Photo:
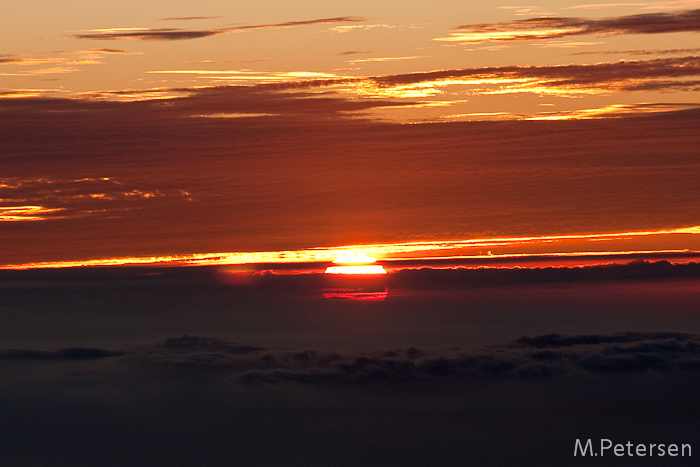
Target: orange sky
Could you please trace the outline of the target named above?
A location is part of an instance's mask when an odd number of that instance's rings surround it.
[[[49,2],[9,0],[0,33],[0,201],[0,265],[135,256],[185,255],[198,253],[289,250],[344,245],[667,230],[697,226],[700,203],[699,174],[700,1],[587,4],[560,1],[525,7],[483,2],[403,2],[400,9],[386,2],[254,2],[245,6],[213,2],[145,1],[95,5],[86,1]],[[648,243],[648,249],[699,249],[695,235],[681,242]]]

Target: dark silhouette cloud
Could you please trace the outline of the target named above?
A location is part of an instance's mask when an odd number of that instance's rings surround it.
[[[650,13],[598,19],[594,19],[571,17],[540,17],[501,23],[490,23],[460,26],[454,29],[452,36],[437,40],[443,40],[474,43],[488,40],[495,41],[514,41],[556,38],[579,35],[599,34],[603,35],[638,34],[652,34],[700,31],[700,9],[674,12]]]
[[[0,351],[0,359],[29,360],[97,360],[106,358],[122,356],[126,352],[108,350],[97,348],[74,347],[72,348],[59,349],[54,351],[45,351],[22,349],[10,349]]]
[[[570,55],[667,55],[690,54],[696,54],[700,52],[700,48],[683,48],[681,49],[651,49],[645,50],[641,49],[616,51],[587,51],[571,53]]]
[[[181,21],[200,20],[219,19],[224,17],[220,16],[190,16],[188,17],[171,17],[159,19],[159,21]]]
[[[69,35],[69,37],[80,39],[116,40],[173,41],[195,39],[256,29],[274,29],[323,24],[330,24],[367,21],[365,18],[348,16],[268,24],[240,26],[199,30],[172,28],[119,28],[88,31]]]
[[[129,351],[118,351],[95,348],[69,348],[52,351],[13,349],[0,351],[0,359],[25,360],[96,360],[108,358],[121,364],[121,371],[150,371],[195,372],[246,384],[296,383],[311,384],[365,383],[395,381],[428,381],[438,379],[462,379],[523,378],[639,372],[679,372],[700,370],[700,335],[672,332],[625,332],[614,334],[562,335],[554,334],[520,338],[510,343],[472,348],[419,349],[414,347],[360,352],[342,352],[318,349],[286,350],[238,344],[225,339],[187,335],[167,339],[157,345]]]

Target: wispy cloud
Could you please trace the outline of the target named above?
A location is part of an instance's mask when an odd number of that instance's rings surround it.
[[[338,53],[337,55],[342,56],[351,55],[362,54],[366,54],[373,53],[370,51],[356,51],[352,50],[354,51],[346,51]]]
[[[687,8],[691,6],[700,4],[700,0],[684,0],[680,1],[650,2],[626,3],[612,3],[590,4],[575,5],[573,6],[562,8],[565,9],[598,9],[624,7],[641,7],[644,9],[678,9]]]
[[[187,21],[204,20],[217,19],[224,18],[221,16],[191,16],[187,17],[174,17],[162,18],[157,21]]]
[[[440,41],[467,43],[479,43],[485,41],[522,41],[526,40],[558,38],[570,36],[595,34],[600,35],[640,34],[652,34],[700,31],[700,9],[675,12],[653,13],[633,15],[599,19],[593,19],[570,17],[540,17],[501,23],[492,23],[458,26],[447,36],[434,39]]]
[[[96,29],[69,34],[69,37],[79,39],[124,40],[167,41],[195,39],[259,29],[275,29],[296,27],[313,25],[355,22],[364,22],[365,18],[348,16],[278,23],[195,30],[175,28],[118,28]]]
[[[200,78],[227,81],[233,83],[248,83],[252,84],[263,83],[293,82],[309,80],[337,79],[341,76],[329,73],[298,71],[290,72],[261,72],[234,70],[201,70],[194,69],[190,70],[169,70],[149,71],[148,74],[175,75],[191,75]]]
[[[383,62],[389,62],[400,61],[413,60],[421,58],[426,58],[419,56],[404,56],[402,57],[372,57],[374,58],[357,59],[351,60],[347,63],[356,64],[360,63]]]
[[[47,95],[61,92],[61,89],[12,89],[10,90],[0,90],[0,99],[30,98],[39,97],[43,95]]]
[[[695,54],[700,53],[700,48],[685,48],[681,49],[640,49],[634,50],[612,51],[586,51],[573,53],[570,55],[668,55],[691,54]]]
[[[56,66],[45,68],[39,68],[27,71],[0,72],[0,76],[37,76],[62,73],[71,73],[79,70],[76,66],[101,64],[104,56],[109,55],[140,55],[140,52],[129,51],[122,49],[100,48],[93,49],[65,52],[57,52],[53,55],[20,56],[14,55],[7,55],[0,57],[0,66],[17,66],[22,67],[48,65],[54,65]]]
[[[385,24],[372,24],[370,25],[354,25],[340,26],[334,27],[329,29],[329,31],[340,33],[345,33],[353,31],[364,30],[368,30],[378,28],[387,28],[392,29],[396,27]]]
[[[0,179],[0,202],[6,205],[0,207],[0,221],[36,221],[70,217],[80,217],[138,208],[139,202],[151,199],[167,197],[177,197],[189,199],[190,194],[182,190],[137,188],[134,184],[106,177],[76,179],[36,178],[10,178]]]
[[[624,104],[613,105],[601,108],[556,112],[545,112],[529,118],[527,120],[565,120],[614,117],[619,117],[625,115],[639,115],[663,112],[671,112],[687,110],[700,110],[700,104],[677,104],[634,104],[630,105]]]
[[[8,77],[11,76],[15,77],[24,76],[42,76],[46,75],[57,74],[72,73],[78,71],[78,68],[72,67],[67,67],[61,66],[59,67],[53,67],[37,69],[28,71],[16,72],[4,72],[0,73],[0,76],[4,76]],[[83,64],[89,64],[87,63],[80,63]]]

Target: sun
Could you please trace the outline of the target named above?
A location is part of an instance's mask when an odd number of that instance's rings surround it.
[[[334,265],[326,268],[325,273],[328,274],[361,275],[380,275],[387,274],[382,265],[373,264],[377,259],[361,254],[352,256],[340,257],[333,261]]]

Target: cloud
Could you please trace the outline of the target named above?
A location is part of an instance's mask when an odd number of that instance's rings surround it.
[[[696,111],[700,110],[700,104],[692,104],[694,103],[682,104],[677,103],[669,104],[660,104],[642,104],[624,105],[620,104],[599,108],[557,112],[544,112],[536,115],[529,118],[529,120],[563,120],[612,117],[616,118],[626,114],[639,115],[663,112],[692,111]]]
[[[642,372],[674,373],[700,370],[700,335],[673,332],[625,332],[614,334],[561,335],[552,334],[520,338],[510,343],[472,348],[421,349],[414,347],[355,352],[342,352],[318,349],[279,349],[239,344],[225,339],[187,335],[169,338],[155,345],[131,350],[109,350],[97,348],[70,348],[53,351],[40,351],[28,349],[10,349],[0,351],[0,359],[25,360],[92,360],[109,359],[125,368],[138,368],[150,372],[196,373],[203,376],[208,375],[243,384],[267,384],[298,383],[315,385],[411,381],[509,379],[523,379]]]
[[[18,205],[14,206],[0,206],[0,222],[7,222],[30,221],[44,220],[52,218],[59,218],[63,216],[53,216],[57,212],[64,211],[65,208],[48,208],[43,206],[29,205]],[[0,200],[2,202],[7,200]]]
[[[46,351],[23,349],[16,349],[0,350],[0,359],[17,360],[96,360],[113,357],[122,356],[126,352],[118,351],[113,351],[97,348],[75,347],[71,348],[66,348],[53,351]]]
[[[444,70],[372,77],[365,80],[370,84],[375,85],[378,93],[385,88],[408,89],[412,86],[420,85],[423,90],[427,89],[424,85],[429,84],[435,88],[448,85],[461,85],[478,86],[481,90],[477,93],[492,94],[527,92],[543,94],[592,94],[614,91],[694,89],[700,84],[700,79],[692,79],[684,81],[673,81],[685,77],[700,77],[700,57],[694,56],[661,59],[575,65],[531,66],[515,66]]]
[[[183,21],[202,20],[217,19],[224,18],[221,16],[191,16],[189,17],[171,17],[159,19],[158,21]]]
[[[370,51],[356,51],[352,50],[354,51],[349,51],[341,52],[335,55],[343,56],[359,54],[364,54],[373,53]]]
[[[324,24],[329,24],[367,21],[363,18],[350,16],[324,18],[320,19],[256,25],[230,27],[198,30],[171,28],[122,28],[96,29],[68,35],[76,39],[121,40],[168,41],[194,39],[259,29],[275,29]]]
[[[191,199],[189,193],[183,190],[163,189],[149,189],[137,188],[132,182],[110,178],[89,178],[75,179],[43,178],[36,177],[32,178],[0,178],[0,202],[7,206],[0,206],[0,222],[35,221],[101,215],[139,208],[145,201],[168,197]],[[29,206],[23,203],[36,203]]]
[[[597,9],[619,7],[642,7],[645,9],[671,9],[686,8],[689,6],[700,4],[700,1],[696,0],[681,0],[679,1],[651,2],[633,3],[616,3],[594,4],[590,4],[576,5],[563,8],[566,9]]]
[[[685,48],[681,49],[650,49],[646,50],[640,49],[635,50],[613,51],[586,51],[573,53],[570,55],[667,55],[690,54],[696,54],[700,53],[700,48]]]
[[[102,64],[101,59],[106,55],[140,55],[140,52],[133,52],[122,49],[102,48],[94,48],[94,49],[65,52],[57,52],[52,56],[41,55],[25,57],[13,55],[0,56],[0,66],[17,66],[24,67],[50,64],[55,66],[47,68],[39,68],[26,71],[4,72],[0,72],[0,76],[42,76],[51,74],[70,73],[75,72],[80,70],[77,66]]]
[[[355,25],[341,26],[330,28],[329,31],[336,32],[341,34],[353,31],[362,30],[364,31],[376,28],[385,28],[392,29],[396,27],[385,24],[372,24],[370,25]]]
[[[599,19],[593,19],[570,17],[540,17],[501,23],[490,23],[459,26],[448,36],[434,39],[440,41],[470,43],[478,43],[486,41],[523,41],[528,40],[558,38],[570,36],[595,34],[607,36],[625,34],[653,34],[687,32],[700,32],[700,9],[676,12],[650,13]]]
[[[426,57],[422,56],[403,56],[401,57],[377,57],[362,59],[354,59],[349,61],[348,63],[355,64],[361,63],[378,62],[387,62],[400,61],[413,60]]]

